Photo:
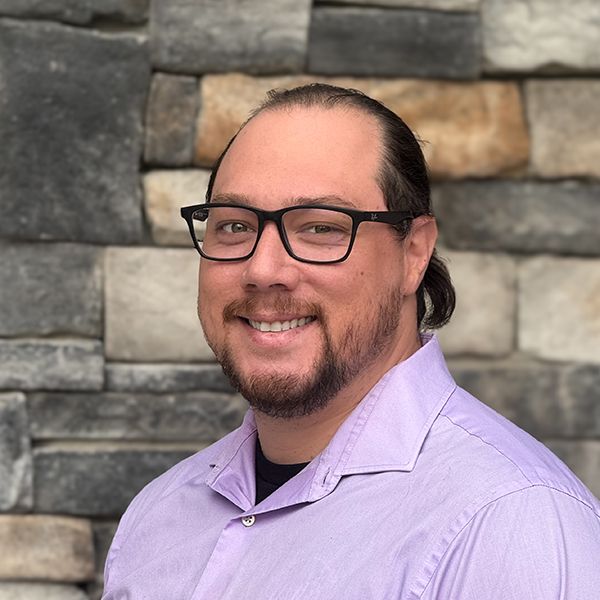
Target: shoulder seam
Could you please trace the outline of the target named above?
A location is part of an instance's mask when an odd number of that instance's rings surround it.
[[[448,415],[444,414],[440,414],[441,417],[443,417],[449,421],[454,425],[466,433],[470,436],[476,438],[484,444],[492,448],[499,454],[515,466],[515,467],[528,482],[533,486],[537,485],[537,483],[533,482],[525,473],[518,464],[498,448],[494,445],[490,443],[478,435],[466,429],[466,428],[452,420]]]

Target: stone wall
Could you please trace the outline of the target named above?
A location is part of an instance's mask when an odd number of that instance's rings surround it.
[[[139,488],[170,466],[225,434],[242,420],[245,402],[229,387],[203,338],[195,315],[197,257],[178,212],[179,206],[202,202],[210,167],[220,150],[268,89],[319,80],[360,88],[398,112],[423,140],[433,179],[442,253],[448,257],[458,292],[458,311],[439,337],[458,383],[549,445],[600,496],[600,2],[593,0],[331,0],[326,3],[295,0],[0,0],[0,512],[0,600],[100,598],[102,562],[120,515]]]

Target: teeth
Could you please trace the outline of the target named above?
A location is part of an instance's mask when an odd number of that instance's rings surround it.
[[[314,319],[310,316],[308,317],[303,317],[299,319],[293,319],[290,321],[283,321],[285,322],[276,321],[272,323],[249,320],[250,325],[254,328],[262,332],[275,332],[286,331],[297,327],[301,327],[309,323]]]

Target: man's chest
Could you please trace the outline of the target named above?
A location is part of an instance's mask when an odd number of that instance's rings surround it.
[[[372,488],[368,477],[349,477],[336,492],[314,503],[297,505],[241,518],[240,510],[219,499],[213,506],[199,507],[170,520],[164,511],[154,519],[151,514],[127,539],[111,568],[111,576],[119,583],[105,599],[188,600],[221,600],[318,598],[323,600],[400,598],[414,579],[428,544],[427,526],[419,512],[404,503],[401,491],[395,486],[384,495]]]

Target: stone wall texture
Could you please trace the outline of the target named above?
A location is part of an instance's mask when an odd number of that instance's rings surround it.
[[[197,256],[179,207],[203,202],[213,162],[268,90],[321,81],[361,89],[398,113],[421,140],[430,167],[440,236],[438,250],[447,260],[459,296],[455,317],[438,335],[456,382],[552,448],[596,495],[600,495],[600,5],[597,0],[51,0],[0,0],[0,481],[0,600],[100,600],[104,559],[121,514],[133,496],[162,471],[231,431],[241,422],[247,406],[221,372],[196,320]]]

